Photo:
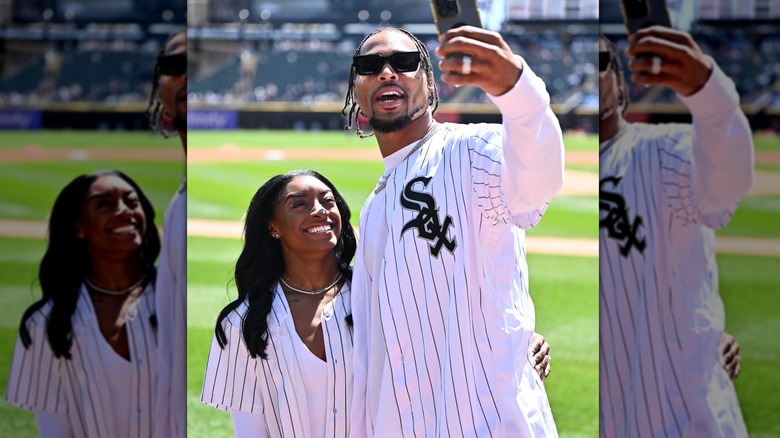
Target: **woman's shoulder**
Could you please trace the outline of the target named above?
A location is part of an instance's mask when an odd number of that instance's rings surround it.
[[[52,300],[47,300],[41,307],[36,310],[29,316],[25,322],[28,326],[45,327],[47,320],[52,308]]]
[[[248,300],[244,299],[238,304],[236,308],[231,311],[223,320],[222,324],[232,326],[241,329],[244,320],[248,310]]]

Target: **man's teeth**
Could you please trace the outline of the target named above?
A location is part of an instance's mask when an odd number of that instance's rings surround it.
[[[400,96],[397,92],[384,92],[380,97],[380,99],[385,100],[393,100],[401,97]]]
[[[329,225],[321,225],[323,226],[319,226],[307,229],[308,234],[317,234],[325,232],[330,231],[332,227]]]

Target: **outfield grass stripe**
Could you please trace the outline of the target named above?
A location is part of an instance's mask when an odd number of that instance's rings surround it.
[[[717,252],[725,254],[758,255],[780,257],[780,239],[752,238],[721,237],[716,237]]]
[[[780,173],[776,172],[760,170],[756,170],[754,174],[754,182],[748,193],[750,195],[780,195]]]
[[[564,238],[544,236],[528,236],[526,237],[528,253],[565,255],[592,256],[598,256],[598,239],[578,238]],[[780,256],[780,239],[752,238],[716,237],[717,253],[730,254]],[[188,218],[187,231],[188,236],[241,239],[243,231],[243,221],[211,220]]]
[[[71,161],[127,160],[183,161],[184,157],[182,149],[167,149],[149,150],[127,149],[45,149],[37,147],[26,147],[18,149],[0,149],[0,162],[7,163],[32,162]]]

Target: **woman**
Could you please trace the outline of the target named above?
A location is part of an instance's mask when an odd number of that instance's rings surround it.
[[[294,171],[270,179],[255,194],[248,209],[245,224],[245,245],[236,265],[235,276],[239,297],[223,309],[219,316],[209,357],[201,400],[205,403],[231,412],[236,436],[347,436],[347,420],[351,399],[351,370],[350,289],[351,270],[349,264],[356,249],[356,238],[349,221],[351,213],[345,201],[330,181],[315,171]]]
[[[154,209],[138,185],[124,173],[114,170],[104,170],[77,177],[66,186],[57,197],[50,215],[48,245],[38,271],[43,297],[28,308],[23,315],[10,373],[6,402],[35,412],[40,437],[150,437],[153,376],[156,352],[154,304],[154,262],[160,250],[160,241],[154,222]]]
[[[356,250],[356,236],[350,224],[351,213],[345,201],[330,181],[316,171],[302,170],[273,177],[258,190],[250,203],[245,222],[245,245],[236,265],[235,276],[238,298],[223,309],[219,316],[208,360],[201,402],[231,412],[236,437],[278,437],[297,436],[304,437],[347,436],[352,387],[352,340],[350,295],[351,269],[349,265]],[[545,377],[549,372],[549,347],[540,336],[534,359]]]

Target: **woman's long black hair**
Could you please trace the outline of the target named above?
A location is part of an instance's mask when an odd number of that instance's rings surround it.
[[[228,341],[222,326],[222,321],[245,300],[248,300],[248,310],[243,322],[242,332],[245,343],[252,357],[267,358],[266,349],[268,342],[268,326],[267,319],[271,310],[274,294],[274,286],[283,273],[285,265],[279,240],[272,237],[268,228],[269,221],[273,220],[276,205],[281,200],[284,190],[293,179],[299,176],[312,176],[324,183],[332,192],[341,217],[342,227],[335,250],[339,270],[346,278],[351,280],[352,274],[350,263],[356,251],[357,243],[354,231],[350,223],[351,212],[343,197],[329,180],[317,172],[310,170],[295,170],[283,175],[274,176],[259,188],[250,203],[245,220],[244,234],[245,244],[235,266],[235,281],[238,292],[238,298],[226,306],[220,313],[216,323],[215,334],[220,347],[224,348]]]
[[[119,177],[132,186],[137,193],[146,218],[146,229],[141,246],[138,251],[144,271],[147,275],[147,283],[154,280],[154,263],[160,251],[160,241],[157,229],[154,223],[155,213],[153,206],[141,189],[130,177],[117,170],[101,170],[79,176],[64,187],[55,200],[50,216],[48,246],[39,267],[39,280],[43,297],[27,308],[22,317],[19,329],[21,341],[26,349],[33,343],[26,325],[27,320],[37,311],[49,302],[53,304],[47,317],[46,328],[48,341],[56,357],[71,358],[70,351],[72,340],[72,318],[79,295],[79,287],[91,270],[91,262],[85,240],[77,237],[76,223],[79,219],[90,188],[95,181],[102,176],[113,175]]]
[[[428,104],[433,107],[432,113],[435,113],[438,108],[439,102],[439,97],[433,72],[433,68],[429,52],[424,43],[410,32],[402,28],[382,27],[376,29],[367,35],[356,48],[354,56],[359,56],[366,41],[374,35],[384,31],[399,32],[405,34],[412,40],[418,50],[421,54],[421,64],[424,70],[428,80]],[[357,75],[355,66],[351,64],[350,71],[349,83],[345,100],[345,104],[342,110],[342,115],[347,116],[347,124],[344,130],[351,130],[354,122],[355,134],[362,138],[368,137],[374,134],[364,134],[359,125],[358,118],[361,111],[355,95],[355,82]],[[349,106],[349,112],[346,111]]]

